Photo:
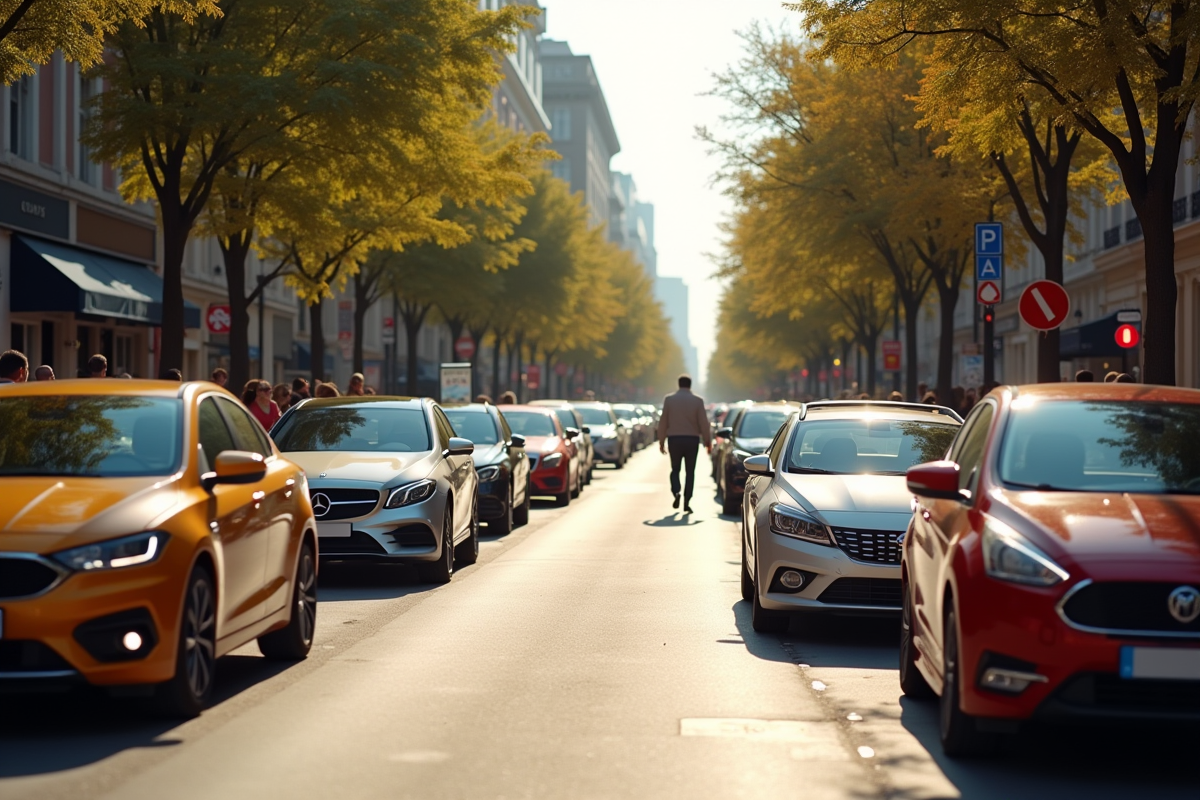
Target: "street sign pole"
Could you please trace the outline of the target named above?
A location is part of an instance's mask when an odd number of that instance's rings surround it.
[[[983,381],[985,387],[995,382],[994,315],[994,306],[987,306],[984,310],[983,333]]]

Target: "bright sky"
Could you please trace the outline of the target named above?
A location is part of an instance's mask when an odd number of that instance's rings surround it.
[[[716,267],[708,255],[720,252],[719,224],[730,209],[730,203],[710,181],[719,163],[694,136],[695,125],[716,126],[723,107],[721,100],[700,96],[714,86],[713,76],[738,60],[742,46],[737,34],[755,20],[794,29],[798,14],[785,11],[777,0],[541,0],[547,14],[547,38],[566,40],[576,54],[591,55],[623,149],[613,160],[611,169],[631,173],[641,200],[654,203],[659,275],[682,276],[690,288],[690,337],[698,350],[702,374],[715,345],[715,320],[721,285],[711,277]]]

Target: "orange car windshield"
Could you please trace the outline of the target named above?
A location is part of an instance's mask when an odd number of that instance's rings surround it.
[[[1045,401],[1026,404],[1015,403],[1002,443],[999,474],[1002,481],[1015,488],[1095,492],[1200,494],[1200,405],[1147,402],[1104,401]]]
[[[181,401],[177,399],[128,396],[89,396],[68,396],[7,397],[0,400],[0,476],[31,476],[131,477],[168,475],[179,469],[182,449]]]

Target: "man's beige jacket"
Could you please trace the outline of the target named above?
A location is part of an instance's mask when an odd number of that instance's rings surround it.
[[[663,410],[658,426],[658,439],[661,444],[670,436],[696,436],[702,439],[706,447],[710,445],[712,440],[712,431],[706,413],[703,399],[692,393],[690,389],[681,389],[665,397],[663,403]]]

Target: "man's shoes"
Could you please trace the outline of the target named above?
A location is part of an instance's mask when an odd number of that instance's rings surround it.
[[[684,502],[684,506],[683,513],[688,514],[694,513],[690,505],[690,498],[685,498]]]
[[[673,500],[672,507],[678,510],[680,503],[680,495],[676,493],[677,494],[673,494]]]

